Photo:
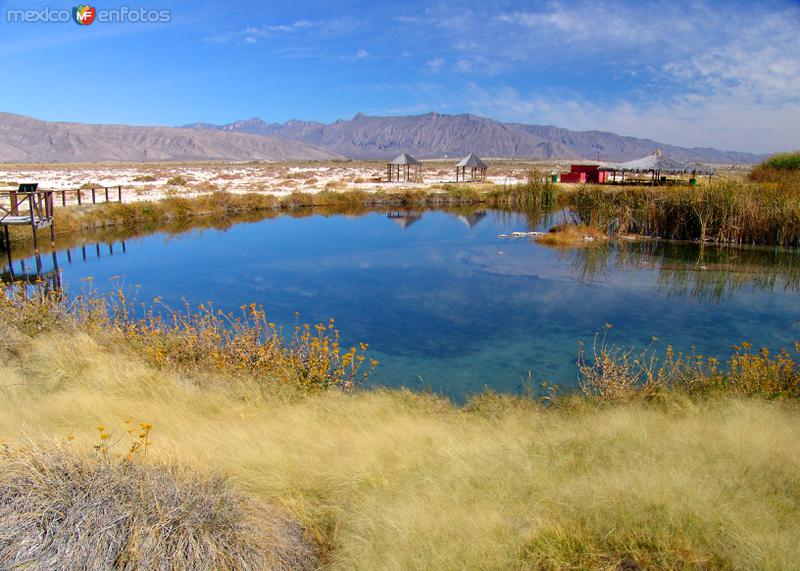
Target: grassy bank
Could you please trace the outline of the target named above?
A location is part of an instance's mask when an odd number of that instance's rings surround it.
[[[321,546],[326,567],[333,569],[742,569],[786,569],[800,567],[799,478],[800,410],[796,401],[799,370],[791,356],[754,353],[744,346],[726,373],[720,365],[675,356],[657,366],[599,343],[580,363],[586,397],[565,397],[543,404],[537,399],[483,394],[462,408],[430,395],[396,391],[351,391],[304,385],[287,365],[291,346],[267,366],[255,366],[270,354],[248,334],[207,338],[217,324],[204,310],[189,312],[189,324],[156,326],[146,315],[136,320],[121,310],[110,320],[50,299],[0,296],[0,436],[13,451],[28,441],[70,440],[72,447],[89,452],[96,444],[124,437],[128,421],[151,424],[148,462],[174,464],[201,471],[213,465],[253,499],[276,506],[300,522]],[[99,441],[98,423],[110,437]],[[234,364],[237,356],[247,365],[241,370]],[[216,342],[220,354],[206,356]]]
[[[754,169],[748,180],[727,180],[696,187],[642,187],[584,186],[567,192],[562,198],[583,223],[617,234],[630,233],[669,239],[732,244],[770,245],[797,247],[800,243],[800,154],[787,154],[774,157]]]

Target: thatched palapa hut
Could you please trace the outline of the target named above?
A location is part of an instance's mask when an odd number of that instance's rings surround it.
[[[481,182],[485,180],[488,165],[472,152],[456,165],[456,182],[459,182],[459,176],[461,182]],[[469,172],[469,178],[466,177]]]
[[[421,171],[422,163],[407,153],[403,153],[387,164],[387,168],[388,182],[404,182],[412,181],[421,182]]]

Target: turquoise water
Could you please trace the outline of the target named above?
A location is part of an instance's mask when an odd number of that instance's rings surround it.
[[[158,296],[173,306],[213,301],[217,307],[232,310],[247,302],[263,304],[272,320],[291,327],[298,311],[303,322],[323,322],[334,316],[346,342],[365,341],[380,364],[370,383],[432,390],[459,400],[488,386],[499,391],[523,392],[531,376],[536,387],[543,380],[574,388],[579,343],[591,344],[594,334],[611,323],[610,340],[618,344],[643,347],[657,337],[656,345],[727,357],[733,344],[747,340],[758,346],[781,348],[800,338],[800,301],[796,252],[700,249],[695,246],[642,243],[576,250],[551,249],[527,239],[509,240],[497,235],[537,227],[521,214],[479,212],[464,216],[433,211],[419,215],[375,213],[357,216],[287,216],[235,225],[225,230],[198,230],[176,235],[157,233],[127,240],[124,253],[120,243],[101,245],[99,258],[94,244],[88,247],[85,261],[79,248],[56,253],[64,286],[71,292],[78,291],[90,276],[96,289],[110,288],[120,275],[129,286],[140,285],[139,300],[146,301]],[[44,256],[45,270],[53,265],[49,255]]]

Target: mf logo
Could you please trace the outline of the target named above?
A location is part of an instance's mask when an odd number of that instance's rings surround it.
[[[79,25],[91,25],[96,16],[96,9],[88,5],[79,5],[73,9],[73,20]]]

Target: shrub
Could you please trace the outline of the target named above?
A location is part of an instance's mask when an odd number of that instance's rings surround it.
[[[755,168],[765,168],[789,171],[800,171],[800,151],[797,152],[776,154],[764,161]]]
[[[666,391],[677,391],[689,394],[725,394],[773,399],[800,399],[800,342],[794,342],[794,356],[787,348],[773,355],[766,348],[753,353],[752,345],[746,342],[734,347],[734,354],[725,362],[699,354],[684,355],[675,352],[669,345],[661,359],[651,345],[639,352],[609,344],[606,336],[611,326],[607,325],[604,335],[595,337],[591,355],[581,350],[578,361],[580,385],[585,396],[604,401],[625,400],[642,396],[649,398]]]
[[[194,373],[218,372],[259,382],[277,381],[306,392],[315,392],[331,389],[349,391],[365,381],[378,363],[366,357],[367,344],[361,343],[348,348],[341,346],[339,333],[332,318],[327,324],[297,324],[290,335],[286,335],[276,324],[270,321],[262,308],[253,304],[241,306],[239,314],[225,313],[209,304],[201,304],[195,309],[187,305],[183,311],[177,311],[158,302],[146,308],[129,300],[127,293],[120,289],[104,298],[92,292],[69,300],[57,293],[0,284],[0,328],[5,324],[28,336],[72,325],[94,332],[101,332],[105,339],[122,339],[158,367]],[[0,334],[0,350],[5,336]],[[8,345],[10,353],[16,349]]]
[[[188,179],[182,175],[178,175],[172,177],[168,179],[166,184],[172,186],[184,186],[188,184]]]
[[[0,459],[0,558],[4,568],[70,569],[117,569],[122,570],[165,569],[314,569],[317,563],[314,548],[305,540],[302,528],[267,506],[259,505],[233,489],[221,477],[197,473],[177,466],[148,465],[143,463],[82,455],[64,445],[47,448],[29,448],[5,452]]]

